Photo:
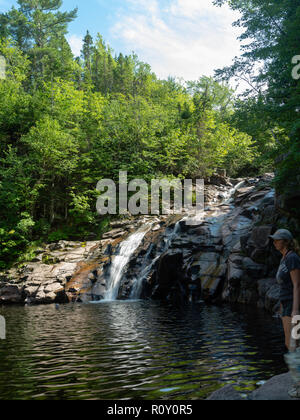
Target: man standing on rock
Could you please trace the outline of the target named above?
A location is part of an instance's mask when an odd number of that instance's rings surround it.
[[[283,254],[277,274],[277,280],[280,286],[280,298],[282,313],[282,319],[285,335],[285,340],[286,346],[290,351],[295,350],[291,348],[291,340],[293,324],[293,318],[300,315],[300,256],[295,252],[294,239],[290,231],[285,229],[281,229],[269,237],[273,239],[275,248]],[[289,396],[299,398],[300,396],[300,383],[289,392]]]

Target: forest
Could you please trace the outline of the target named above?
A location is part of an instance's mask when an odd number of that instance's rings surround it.
[[[94,40],[87,29],[80,57],[75,57],[66,38],[69,23],[77,18],[78,9],[61,13],[62,0],[18,0],[18,6],[0,15],[0,55],[5,59],[5,76],[0,79],[0,268],[5,268],[17,261],[30,260],[35,248],[43,242],[54,242],[60,240],[86,240],[100,238],[109,223],[109,218],[96,213],[97,181],[107,178],[118,182],[120,171],[128,171],[128,179],[190,179],[207,178],[218,169],[225,169],[230,177],[257,176],[266,172],[276,172],[275,187],[279,193],[289,188],[290,180],[300,182],[300,74],[295,67],[298,63],[296,56],[300,56],[300,0],[214,0],[217,8],[227,2],[232,9],[239,11],[241,18],[234,24],[243,28],[241,56],[236,58],[230,67],[216,70],[214,77],[203,76],[199,67],[199,80],[180,82],[172,77],[162,81],[153,73],[149,64],[140,61],[137,55],[116,55],[100,34]],[[239,95],[229,86],[230,79],[241,80],[247,83],[248,89]]]

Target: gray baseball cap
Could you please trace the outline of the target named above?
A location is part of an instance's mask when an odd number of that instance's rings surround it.
[[[268,236],[274,240],[292,240],[294,239],[292,234],[289,230],[285,229],[280,229],[276,231],[275,234]]]

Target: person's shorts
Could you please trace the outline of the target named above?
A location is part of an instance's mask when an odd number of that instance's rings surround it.
[[[293,308],[293,300],[288,300],[284,301],[281,301],[282,310],[281,317],[290,317],[292,316]]]

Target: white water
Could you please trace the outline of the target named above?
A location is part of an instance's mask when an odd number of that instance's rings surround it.
[[[144,264],[144,266],[139,277],[134,281],[130,297],[130,299],[139,299],[141,294],[144,279],[146,279],[151,270],[153,266],[156,262],[167,249],[169,248],[172,241],[176,236],[180,229],[180,221],[178,221],[175,226],[173,231],[171,233],[167,238],[164,238],[165,244],[163,249],[157,257],[150,264],[146,266]],[[151,250],[150,246],[145,257],[146,262],[147,258]]]
[[[196,224],[200,224],[205,221],[205,220],[211,224],[210,229],[213,236],[216,236],[220,229],[226,216],[226,212],[223,216],[219,214],[219,206],[231,203],[233,196],[238,188],[239,188],[245,183],[242,181],[233,188],[224,192],[223,201],[213,206],[215,212],[208,218],[205,211],[195,216],[187,215],[177,222],[172,232],[164,239],[165,245],[160,254],[149,264],[143,266],[139,277],[135,279],[131,292],[130,299],[139,299],[143,285],[144,280],[146,279],[153,266],[165,251],[169,248],[171,243],[178,233],[180,229],[180,222],[184,221],[191,225]],[[111,267],[110,279],[108,284],[108,288],[103,301],[112,301],[117,299],[121,280],[125,269],[131,257],[141,243],[147,232],[152,228],[152,224],[148,224],[140,228],[137,232],[133,234],[125,241],[121,243],[119,255],[116,256]],[[145,260],[146,261],[151,249],[149,246]]]
[[[139,246],[147,232],[152,228],[152,224],[145,225],[136,232],[132,234],[129,238],[121,243],[119,253],[114,259],[111,267],[110,278],[108,284],[108,288],[105,294],[104,301],[112,301],[117,299],[120,284],[125,268],[133,254]]]
[[[224,213],[224,210],[222,210],[222,206],[226,205],[230,205],[234,200],[234,195],[238,189],[244,185],[246,181],[241,181],[234,187],[227,190],[222,193],[222,201],[214,200],[216,201],[195,216],[194,214],[188,214],[181,220],[186,222],[186,224],[191,226],[194,225],[200,225],[205,221],[211,223],[213,231],[219,232],[219,227],[222,225],[223,221],[221,217],[223,213],[223,218],[225,217],[227,212]],[[208,210],[211,214],[209,218],[208,218],[207,214]]]
[[[240,181],[235,187],[231,189],[227,192],[225,193],[223,202],[219,205],[227,204],[229,204],[233,201],[233,197],[236,191],[245,184],[245,181]]]

